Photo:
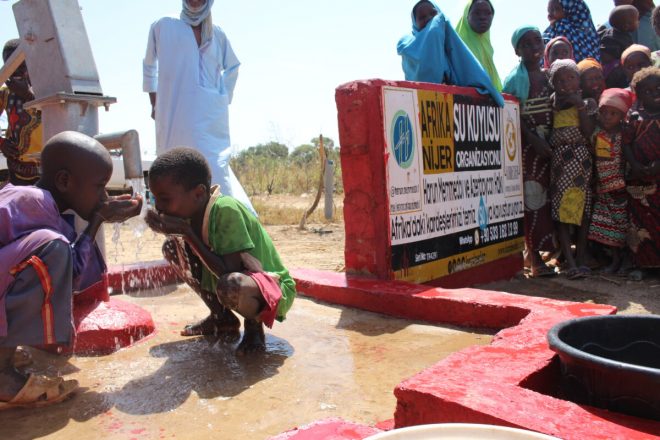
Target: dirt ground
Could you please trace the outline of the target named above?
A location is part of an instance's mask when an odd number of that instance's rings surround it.
[[[290,268],[304,267],[332,271],[344,271],[344,232],[343,221],[323,222],[317,211],[322,213],[323,201],[305,230],[299,230],[300,213],[312,203],[313,196],[296,196],[276,195],[269,197],[255,197],[255,205],[263,209],[268,209],[270,218],[288,219],[290,224],[265,225],[286,266]],[[480,288],[561,300],[607,304],[616,306],[621,314],[660,314],[660,278],[656,275],[639,282],[630,281],[623,277],[594,275],[584,279],[572,281],[560,276],[550,278],[528,279],[521,274],[514,279],[476,286]],[[115,230],[113,225],[105,229],[108,264],[117,264],[160,259],[160,248],[163,238],[148,230],[143,232],[141,239],[142,245],[136,261],[137,238],[134,232],[134,225],[121,225],[118,246],[111,239]],[[335,209],[342,210],[341,198],[336,198]],[[281,212],[271,215],[277,210],[290,212]]]

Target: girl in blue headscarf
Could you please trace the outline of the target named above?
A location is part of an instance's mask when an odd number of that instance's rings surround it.
[[[544,52],[544,43],[539,29],[532,26],[523,26],[515,31],[511,40],[515,52],[520,58],[520,63],[505,79],[503,91],[517,97],[521,104],[520,110],[521,120],[523,164],[524,198],[525,205],[524,218],[526,264],[530,277],[552,276],[555,272],[543,262],[540,253],[554,251],[554,227],[551,214],[551,206],[548,195],[550,186],[551,162],[552,153],[549,143],[553,119],[551,100],[552,91],[547,72],[540,67]]]
[[[414,5],[412,12],[412,35],[403,36],[398,43],[397,52],[402,58],[402,65],[406,80],[474,87],[482,94],[490,94],[499,107],[504,105],[503,97],[494,86],[489,76],[471,52],[466,46],[440,10],[435,4],[428,0],[421,0]]]
[[[543,34],[546,44],[555,37],[562,36],[566,37],[570,42],[573,47],[576,64],[586,58],[593,58],[600,61],[600,41],[593,22],[589,8],[584,0],[549,0],[548,7],[548,17],[550,25]]]

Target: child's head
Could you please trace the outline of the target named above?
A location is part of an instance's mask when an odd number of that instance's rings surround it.
[[[634,101],[634,96],[629,90],[617,88],[611,88],[604,91],[601,96],[599,102],[599,119],[601,127],[607,131],[612,131],[621,127],[621,125]]]
[[[72,209],[85,220],[89,220],[96,209],[107,196],[105,188],[112,174],[113,166],[110,154],[98,141],[82,133],[71,131],[66,131],[53,136],[45,145],[41,154],[41,179],[37,185],[50,191],[58,205],[61,211]]]
[[[549,41],[545,48],[544,57],[544,67],[549,68],[554,61],[561,59],[574,59],[574,55],[573,48],[569,40],[563,36],[558,36]]]
[[[634,75],[631,85],[632,90],[634,91],[641,106],[645,110],[649,112],[656,112],[660,111],[660,68],[651,66],[642,69]]]
[[[417,2],[413,8],[412,13],[414,19],[415,25],[417,30],[420,31],[425,28],[428,23],[432,18],[438,14],[438,12],[434,5],[428,0],[421,0]]]
[[[543,38],[538,28],[530,26],[518,28],[514,33],[511,41],[516,53],[521,59],[523,63],[531,65],[539,63],[543,56],[544,45]]]
[[[656,35],[660,36],[660,6],[658,6],[654,8],[652,15],[652,21],[653,25]]]
[[[210,195],[211,181],[211,173],[207,161],[201,153],[194,149],[182,147],[172,149],[161,155],[154,161],[149,171],[149,188],[156,201],[156,210],[167,215],[183,218],[191,218],[203,210]]]
[[[548,14],[548,22],[552,23],[565,17],[565,13],[564,9],[560,0],[549,0],[547,8]]]
[[[611,12],[609,18],[610,23],[614,29],[620,32],[630,33],[636,31],[639,25],[639,11],[633,5],[622,5],[614,8]]]
[[[579,90],[580,84],[580,78],[578,69],[576,64],[573,60],[567,59],[554,61],[550,69],[550,81],[555,91],[559,95],[567,95],[575,93]]]
[[[478,34],[483,34],[490,30],[494,15],[494,9],[490,1],[491,0],[473,0],[471,4],[468,16],[468,23],[472,30]]]
[[[638,44],[633,44],[624,51],[621,56],[621,63],[624,68],[628,81],[631,81],[634,75],[643,68],[648,67],[652,65],[651,58],[651,50],[645,46]]]
[[[643,15],[650,11],[654,8],[654,0],[633,0],[632,5],[636,7],[641,15]]]
[[[592,58],[586,58],[581,61],[577,65],[580,75],[580,87],[583,93],[583,98],[592,98],[598,101],[606,86],[603,70],[601,64],[596,60]]]
[[[6,42],[3,48],[2,54],[3,62],[6,62],[9,58],[20,45],[20,39],[11,39]],[[23,78],[27,78],[28,76],[27,67],[24,61],[14,72],[10,77],[14,79]]]

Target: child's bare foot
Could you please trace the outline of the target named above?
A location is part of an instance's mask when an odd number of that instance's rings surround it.
[[[233,333],[238,333],[240,328],[240,321],[230,310],[226,310],[223,314],[219,316],[213,313],[203,320],[196,323],[185,326],[181,333],[182,336],[199,336],[203,335],[220,336]]]
[[[244,322],[244,333],[243,338],[236,350],[236,354],[243,355],[254,352],[265,351],[265,336],[262,323],[255,320],[245,319]]]

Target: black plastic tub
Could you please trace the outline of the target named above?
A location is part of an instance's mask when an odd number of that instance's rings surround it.
[[[660,421],[660,315],[613,315],[585,317],[562,322],[554,326],[548,334],[548,341],[551,349],[559,355],[561,367],[561,388],[563,397],[572,401],[631,415]]]

